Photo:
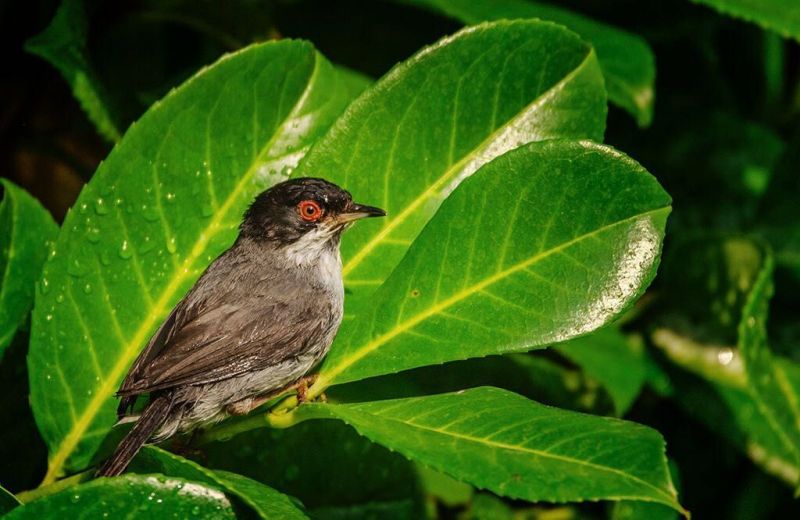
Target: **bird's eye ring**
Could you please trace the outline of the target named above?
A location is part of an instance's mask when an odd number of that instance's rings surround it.
[[[297,205],[298,213],[303,220],[310,222],[314,222],[320,219],[324,212],[318,203],[312,200],[304,200]]]

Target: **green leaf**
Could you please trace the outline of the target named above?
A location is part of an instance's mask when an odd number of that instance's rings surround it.
[[[686,376],[676,386],[676,401],[715,431],[719,431],[766,471],[794,485],[800,476],[795,424],[797,419],[795,403],[800,385],[800,365],[771,353],[766,343],[765,323],[771,282],[772,256],[763,244],[746,237],[704,235],[678,243],[673,249],[665,266],[663,282],[671,291],[669,299],[674,310],[661,320],[674,327],[662,326],[655,329],[650,338],[673,363],[703,379],[697,382]],[[738,349],[730,346],[738,342]]]
[[[776,32],[785,37],[800,41],[800,4],[783,0],[693,0],[691,1],[711,7],[722,13],[749,21],[762,27]]]
[[[2,276],[0,280],[0,359],[33,305],[35,292],[35,285],[40,276],[42,267],[58,230],[57,226],[48,212],[39,202],[22,189],[7,179],[0,179],[4,194],[0,206],[0,272]]]
[[[119,477],[98,479],[39,499],[16,508],[4,518],[9,520],[55,518],[70,518],[77,514],[84,518],[115,518],[138,519],[169,518],[194,518],[235,519],[236,515],[230,502],[223,492],[211,487],[177,478],[169,478],[159,475],[126,475]]]
[[[60,5],[53,19],[44,31],[28,40],[25,45],[26,50],[43,58],[56,68],[69,84],[75,97],[100,134],[111,143],[119,140],[124,129],[120,128],[108,94],[104,86],[97,76],[89,60],[87,49],[88,27],[86,7],[83,0],[63,0]]]
[[[694,417],[712,431],[718,432],[765,471],[792,486],[800,477],[800,468],[795,461],[793,453],[782,441],[773,430],[750,394],[744,386],[735,386],[726,381],[708,379],[702,380],[684,375],[676,386],[675,401]]]
[[[440,204],[459,183],[495,157],[528,142],[559,137],[602,139],[606,110],[602,78],[592,49],[571,32],[549,23],[533,21],[489,23],[463,30],[425,49],[398,66],[358,98],[294,171],[295,176],[322,175],[351,191],[358,200],[384,208],[390,216],[379,221],[364,223],[348,232],[342,243],[343,271],[349,295],[348,304],[352,310],[355,296],[371,293],[388,276]]]
[[[556,347],[557,351],[582,368],[585,373],[603,386],[612,397],[617,415],[622,416],[631,406],[643,387],[647,373],[647,367],[642,345],[635,342],[613,327],[605,327],[595,333],[572,340]]]
[[[1,486],[0,487],[0,515],[7,513],[19,505],[21,504],[14,495]]]
[[[256,45],[226,57],[196,75],[151,108],[129,131],[99,168],[64,221],[53,258],[45,265],[41,290],[37,295],[29,360],[32,404],[38,424],[51,452],[46,482],[51,482],[66,470],[86,467],[115,420],[113,395],[131,362],[176,302],[185,294],[207,265],[234,241],[242,213],[255,195],[286,176],[307,149],[329,126],[349,102],[348,92],[335,69],[306,42],[287,40]]]
[[[775,263],[769,250],[764,255],[764,262],[743,308],[741,321],[739,327],[739,348],[744,364],[749,389],[760,411],[788,451],[792,453],[795,466],[800,466],[800,366],[780,363],[768,348],[766,324],[769,308],[769,301],[773,293],[773,283],[772,276]],[[792,484],[797,487],[800,481],[796,481]]]
[[[620,313],[639,296],[655,275],[670,200],[657,181],[635,162],[611,148],[589,142],[552,141],[527,145],[508,153],[486,165],[451,194],[383,286],[370,299],[371,307],[340,333],[321,369],[315,392],[330,385],[454,360],[540,348],[596,330]]]
[[[372,504],[383,504],[389,507],[413,507],[420,510],[415,467],[404,458],[360,436],[350,427],[338,421],[315,421],[298,425],[288,429],[262,429],[246,432],[227,442],[216,442],[203,446],[202,464],[217,471],[226,470],[240,474],[299,498],[313,517],[321,510],[357,510]]]
[[[658,433],[646,427],[617,419],[580,414],[545,406],[504,390],[484,387],[450,394],[354,404],[313,404],[301,406],[295,413],[298,419],[333,417],[345,421],[367,437],[426,465],[477,486],[507,497],[532,501],[637,500],[660,503],[682,511],[671,482],[664,454],[664,441]]]
[[[157,473],[211,485],[239,498],[262,519],[298,519],[307,518],[301,509],[287,496],[263,484],[238,474],[219,470],[209,470],[193,462],[153,446],[146,446],[131,465],[130,471],[141,473]]]
[[[605,79],[609,100],[630,113],[637,121],[640,126],[648,126],[652,119],[654,100],[655,66],[653,51],[641,37],[570,11],[544,3],[521,0],[401,0],[402,2],[435,10],[468,24],[475,24],[489,20],[524,18],[538,18],[564,25],[592,44],[597,53],[597,57]]]

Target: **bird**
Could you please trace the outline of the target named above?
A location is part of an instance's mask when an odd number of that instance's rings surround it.
[[[327,353],[342,322],[344,298],[340,241],[343,231],[360,218],[386,216],[380,208],[355,203],[349,192],[324,179],[307,177],[285,180],[259,194],[245,211],[235,243],[213,261],[159,327],[130,368],[119,389],[118,420],[136,423],[95,475],[108,477],[121,474],[146,442],[158,443],[178,433],[187,433],[234,415],[244,415],[287,390],[296,389],[302,403],[309,373]],[[150,398],[139,415],[133,414],[134,404],[145,394]]]

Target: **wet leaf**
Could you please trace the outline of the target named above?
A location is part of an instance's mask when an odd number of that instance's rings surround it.
[[[592,44],[597,53],[597,58],[604,75],[609,100],[631,114],[641,126],[648,126],[652,120],[654,100],[655,66],[653,53],[646,41],[638,36],[571,11],[545,3],[522,0],[402,0],[402,2],[435,10],[468,24],[474,24],[489,20],[525,18],[537,18],[564,25]]]
[[[71,518],[78,514],[85,518],[121,518],[149,520],[155,518],[186,518],[195,517],[219,519],[235,519],[236,515],[230,502],[223,492],[211,487],[177,478],[170,478],[159,475],[125,475],[120,477],[98,479],[85,484],[69,488],[18,507],[5,517],[9,520],[55,518]]]
[[[6,179],[0,179],[3,189],[3,198],[0,204],[0,272],[2,276],[0,280],[0,359],[33,305],[36,282],[39,278],[45,259],[58,231],[57,226],[48,212],[40,203],[21,188]]]
[[[655,274],[670,200],[654,178],[633,161],[611,148],[587,142],[554,141],[530,144],[502,156],[482,168],[449,196],[384,285],[370,298],[371,308],[342,330],[321,368],[314,392],[336,384],[454,360],[536,349],[579,336],[602,326],[636,300]]]
[[[456,186],[490,160],[525,143],[559,137],[602,139],[606,110],[602,78],[592,49],[575,35],[551,23],[533,21],[488,23],[464,30],[437,43],[398,66],[357,99],[293,173],[297,176],[322,175],[351,191],[360,201],[385,208],[389,217],[355,227],[343,238],[342,251],[349,309],[358,309],[354,299],[376,289],[395,267],[428,220]]]
[[[534,501],[556,502],[590,500],[636,500],[660,503],[681,511],[668,471],[663,439],[657,432],[641,425],[616,419],[582,414],[545,406],[504,390],[483,387],[450,394],[354,404],[313,404],[301,406],[295,413],[298,419],[332,417],[345,421],[367,437],[424,464],[464,481],[506,497]]]
[[[238,474],[225,471],[207,469],[194,462],[153,446],[146,446],[132,464],[130,470],[139,473],[159,473],[172,477],[177,477],[210,485],[238,498],[262,519],[300,519],[307,518],[301,507],[289,497],[263,484]]]
[[[256,45],[228,56],[200,72],[153,107],[126,134],[85,187],[65,221],[52,259],[46,264],[34,314],[30,357],[31,400],[37,421],[51,453],[46,483],[69,469],[79,469],[88,465],[115,419],[113,395],[130,364],[175,303],[183,296],[207,265],[234,240],[244,209],[256,194],[285,177],[312,143],[323,133],[349,102],[348,90],[333,67],[307,43],[287,40]]]

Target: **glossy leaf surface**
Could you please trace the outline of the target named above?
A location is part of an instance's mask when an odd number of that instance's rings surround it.
[[[302,519],[307,517],[298,505],[287,496],[261,483],[238,474],[225,471],[207,469],[194,462],[153,446],[147,446],[137,457],[131,467],[131,471],[142,473],[159,473],[170,476],[207,484],[238,498],[262,519]]]
[[[545,3],[525,0],[402,0],[403,2],[435,10],[468,24],[474,24],[489,20],[524,18],[537,18],[561,24],[578,34],[594,46],[605,79],[609,100],[629,112],[641,126],[649,125],[652,119],[654,99],[655,66],[653,52],[641,37],[598,21],[583,16],[577,13]]]
[[[533,21],[489,23],[463,30],[425,49],[391,71],[355,101],[294,172],[295,176],[322,176],[348,189],[359,202],[382,207],[389,215],[379,221],[361,223],[348,232],[342,242],[343,269],[351,310],[358,295],[371,293],[387,277],[440,204],[458,184],[490,160],[525,143],[558,137],[602,139],[606,110],[602,78],[592,49],[575,35],[551,23]]]
[[[349,102],[348,91],[335,69],[307,43],[287,40],[248,47],[206,68],[154,106],[126,134],[86,186],[65,221],[52,259],[45,266],[41,291],[37,296],[29,361],[33,409],[41,431],[50,449],[50,467],[46,480],[52,481],[67,468],[78,469],[88,464],[115,419],[113,395],[132,361],[164,318],[209,263],[234,240],[243,211],[256,194],[285,177],[310,145],[323,133]]]
[[[236,515],[224,493],[216,489],[181,479],[165,477],[160,475],[124,475],[119,477],[98,479],[39,499],[14,509],[6,518],[10,520],[26,519],[37,520],[49,518],[120,518],[150,520],[154,518],[168,518],[181,519],[197,517],[216,519],[235,519]]]
[[[531,144],[508,153],[482,168],[451,194],[383,286],[371,298],[371,308],[340,333],[323,365],[315,388],[454,360],[540,348],[590,332],[608,322],[639,296],[655,274],[670,200],[657,181],[635,162],[608,147],[588,142],[553,141]]]
[[[0,360],[12,340],[15,333],[33,306],[36,282],[39,278],[45,259],[58,231],[57,226],[48,212],[30,195],[7,179],[0,179],[3,189],[3,197],[0,203],[0,277],[0,347]]]
[[[581,414],[548,407],[501,389],[483,387],[456,393],[368,403],[331,405],[315,404],[302,406],[295,413],[302,417],[336,417],[350,424],[366,437],[456,478],[507,497],[535,501],[621,500],[626,499],[657,502],[680,510],[667,468],[663,440],[657,432],[637,424],[615,419]]]

